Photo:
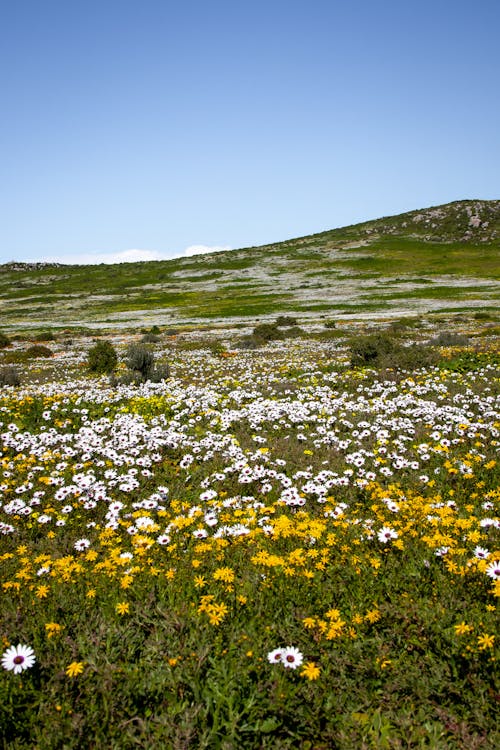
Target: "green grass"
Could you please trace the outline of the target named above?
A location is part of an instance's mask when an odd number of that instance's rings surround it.
[[[499,202],[482,202],[480,210],[490,226],[464,240],[469,220],[467,211],[478,211],[477,201],[463,201],[439,207],[440,217],[435,228],[413,220],[417,214],[427,215],[425,210],[367,222],[270,245],[189,258],[113,265],[47,267],[14,271],[4,265],[0,274],[0,323],[9,326],[39,321],[60,325],[107,319],[129,312],[133,315],[172,313],[180,323],[188,318],[246,317],[283,310],[283,305],[294,305],[295,309],[309,312],[337,307],[335,298],[347,293],[352,299],[352,310],[365,308],[366,283],[372,279],[374,292],[368,310],[384,312],[389,301],[403,309],[405,300],[438,299],[442,297],[463,305],[466,298],[477,299],[496,294],[494,285],[487,290],[473,284],[466,290],[455,283],[457,277],[495,281],[499,278],[500,242],[487,236],[500,232]],[[389,291],[393,283],[415,284],[416,288],[404,293]],[[311,302],[303,302],[300,292],[305,288],[310,290]],[[345,299],[339,299],[340,306],[347,304]]]
[[[474,550],[478,544],[500,555],[498,529],[481,521],[498,516],[499,481],[498,442],[498,340],[447,353],[439,368],[408,372],[349,367],[349,340],[343,349],[322,337],[348,337],[363,327],[357,322],[226,358],[217,346],[229,332],[208,325],[184,332],[167,346],[173,378],[161,384],[122,389],[90,375],[80,366],[92,343],[76,337],[69,358],[38,374],[23,364],[21,388],[0,388],[0,413],[3,424],[1,521],[16,528],[0,536],[0,653],[21,642],[34,648],[36,665],[17,675],[0,667],[0,748],[54,750],[155,748],[233,750],[385,750],[495,750],[498,745],[498,592]],[[480,342],[489,321],[432,316],[432,330],[428,319],[395,319],[398,340],[410,344],[446,331],[461,333],[465,324]],[[268,653],[285,645],[297,648],[305,661],[295,670],[268,661]],[[332,485],[320,499],[306,483],[324,484],[324,471],[350,480]],[[8,503],[21,498],[25,504],[36,498],[29,515],[8,511]],[[290,483],[306,504],[288,505],[281,494]],[[249,532],[216,536],[214,530],[239,524]],[[119,523],[109,527],[108,506],[119,501]],[[122,361],[131,336],[113,336]],[[377,533],[387,525],[398,535],[382,543]],[[142,517],[154,524],[129,533]],[[74,544],[85,537],[90,545],[78,551]],[[376,475],[369,483],[358,482],[370,470]],[[157,540],[168,527],[169,541],[162,545]],[[49,346],[63,353],[59,336]],[[207,512],[218,516],[214,527],[206,520]],[[379,328],[395,335],[388,319]],[[141,505],[161,492],[155,506]],[[357,466],[351,456],[364,456],[364,466]],[[164,339],[156,345],[156,356],[166,348]],[[407,459],[409,465],[397,467],[396,457]],[[87,501],[105,491],[93,507]],[[250,483],[239,472],[252,470]],[[203,527],[205,538],[192,534]]]

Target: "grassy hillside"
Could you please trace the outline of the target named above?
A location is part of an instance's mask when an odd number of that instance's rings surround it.
[[[8,264],[0,267],[0,324],[7,328],[54,325],[61,326],[80,324],[102,326],[150,322],[165,324],[271,315],[277,312],[295,312],[307,317],[325,314],[421,312],[431,310],[457,311],[497,307],[500,246],[500,201],[460,201],[259,247],[166,261],[87,266],[68,266],[53,264]]]

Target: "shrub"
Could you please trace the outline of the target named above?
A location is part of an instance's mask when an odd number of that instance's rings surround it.
[[[435,365],[439,360],[439,354],[432,349],[424,345],[413,344],[409,346],[404,346],[386,333],[379,333],[358,337],[351,342],[351,366],[371,366],[377,368],[387,368],[407,370],[411,371]]]
[[[35,340],[40,341],[54,341],[56,337],[53,331],[45,331],[38,333],[35,338]]]
[[[294,337],[301,336],[304,332],[301,328],[295,325],[288,327],[286,331],[279,327],[277,323],[263,323],[254,327],[252,335],[261,343],[265,343],[276,340],[282,340]]]
[[[396,347],[393,338],[385,333],[377,333],[358,337],[352,340],[351,345],[351,366],[362,366],[375,365],[382,357],[386,357]]]
[[[127,355],[125,360],[128,368],[139,376],[143,380],[147,380],[149,379],[154,367],[154,356],[152,351],[147,347],[141,344],[131,344],[127,351]]]
[[[0,369],[0,386],[10,385],[11,386],[16,386],[20,385],[21,379],[18,371],[15,367],[11,366],[7,366]]]
[[[469,339],[465,335],[448,332],[443,332],[433,338],[429,343],[432,345],[444,347],[457,346],[467,346],[469,343]]]
[[[274,340],[279,340],[284,338],[284,332],[280,330],[276,323],[261,323],[254,327],[252,335],[263,342],[268,342]]]
[[[53,351],[49,348],[41,344],[35,344],[26,349],[25,355],[26,359],[45,358],[51,357],[53,355]]]
[[[110,373],[114,370],[117,364],[118,360],[117,354],[115,349],[109,341],[104,340],[102,341],[98,341],[88,352],[88,370],[99,374]]]
[[[324,327],[328,329],[332,329],[336,327],[336,321],[332,320],[325,321],[324,326]]]
[[[253,335],[247,335],[240,338],[236,343],[235,348],[242,350],[253,350],[258,348],[265,342],[257,337]]]
[[[278,327],[281,327],[296,326],[298,321],[295,317],[287,316],[279,316],[276,321],[274,325]]]
[[[0,333],[0,348],[5,348],[9,346],[10,346],[11,342],[7,335],[1,332]]]
[[[169,378],[170,376],[170,368],[168,364],[162,364],[164,365],[159,365],[154,368],[149,377],[149,380],[156,383]]]
[[[157,343],[161,340],[159,336],[153,333],[149,332],[147,332],[142,336],[141,341],[145,343]]]

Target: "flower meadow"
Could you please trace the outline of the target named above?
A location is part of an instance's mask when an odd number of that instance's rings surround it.
[[[85,345],[61,353],[55,375],[0,390],[0,638],[0,734],[5,748],[352,748],[495,748],[500,742],[495,724],[500,696],[498,681],[498,598],[500,594],[499,474],[500,396],[498,367],[487,352],[463,372],[440,366],[409,372],[350,368],[344,342],[279,341],[257,350],[214,354],[199,344],[184,350],[169,342],[156,355],[170,358],[171,377],[158,383],[122,385],[84,373]]]

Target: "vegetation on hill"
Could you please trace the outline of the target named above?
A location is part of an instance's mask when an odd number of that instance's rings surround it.
[[[0,267],[0,301],[4,326],[37,323],[64,326],[70,324],[115,325],[124,320],[170,324],[208,319],[246,318],[283,312],[306,313],[313,315],[342,313],[420,312],[431,309],[474,309],[498,305],[500,256],[500,201],[459,201],[269,245],[174,260],[90,266],[64,266],[56,264],[10,264]]]

